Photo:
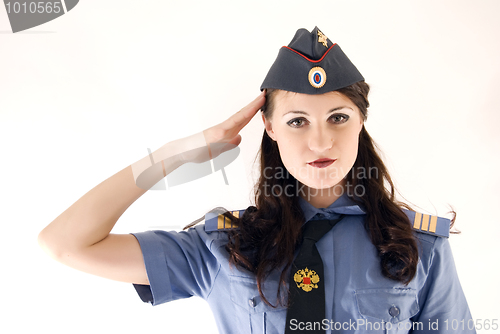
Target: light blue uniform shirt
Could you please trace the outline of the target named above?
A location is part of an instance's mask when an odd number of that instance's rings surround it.
[[[407,286],[383,276],[377,251],[364,227],[365,212],[349,198],[344,195],[326,209],[317,209],[300,198],[300,204],[307,222],[318,219],[333,219],[342,214],[347,215],[316,244],[324,263],[324,273],[326,309],[325,320],[321,325],[328,333],[475,333],[470,312],[457,275],[448,239],[416,232],[420,255],[416,276]],[[273,308],[265,304],[259,296],[255,275],[245,270],[229,266],[228,255],[224,247],[227,242],[227,232],[222,231],[206,232],[205,225],[201,224],[186,231],[178,232],[151,231],[134,234],[141,246],[150,285],[134,285],[142,300],[156,305],[178,299],[196,296],[206,299],[212,310],[220,333],[284,333],[286,318],[286,307]],[[280,271],[274,271],[264,284],[264,294],[271,303],[275,304]],[[293,323],[298,333],[310,324],[297,322]]]

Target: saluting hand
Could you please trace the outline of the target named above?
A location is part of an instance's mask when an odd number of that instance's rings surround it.
[[[221,123],[203,131],[204,136],[212,158],[216,157],[223,152],[235,147],[241,142],[241,136],[239,133],[243,127],[245,127],[265,103],[265,90],[258,97],[242,109]]]

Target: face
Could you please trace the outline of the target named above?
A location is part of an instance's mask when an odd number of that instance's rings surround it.
[[[300,182],[309,188],[322,189],[331,188],[337,185],[343,185],[342,181],[354,164],[357,156],[359,134],[364,124],[359,110],[356,105],[343,95],[337,92],[331,92],[319,95],[311,95],[279,91],[275,96],[273,113],[270,119],[263,118],[267,133],[278,145],[282,161],[289,172]]]

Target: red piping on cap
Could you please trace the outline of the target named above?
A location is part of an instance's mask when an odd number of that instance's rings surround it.
[[[283,47],[292,51],[296,53],[304,58],[309,61],[313,63],[316,63],[321,62],[333,47],[334,46],[337,44],[335,42],[325,53],[319,60],[314,60],[310,59],[297,51],[293,49],[288,47],[289,46],[283,46]]]

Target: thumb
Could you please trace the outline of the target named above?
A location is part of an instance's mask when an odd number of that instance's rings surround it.
[[[237,135],[233,138],[230,140],[228,144],[235,145],[233,146],[238,146],[241,142],[242,138],[240,134]]]
[[[240,144],[241,140],[241,136],[237,134],[230,142],[224,143],[216,143],[210,144],[211,159],[212,158],[213,159],[220,155],[222,153],[231,150],[235,148]]]

